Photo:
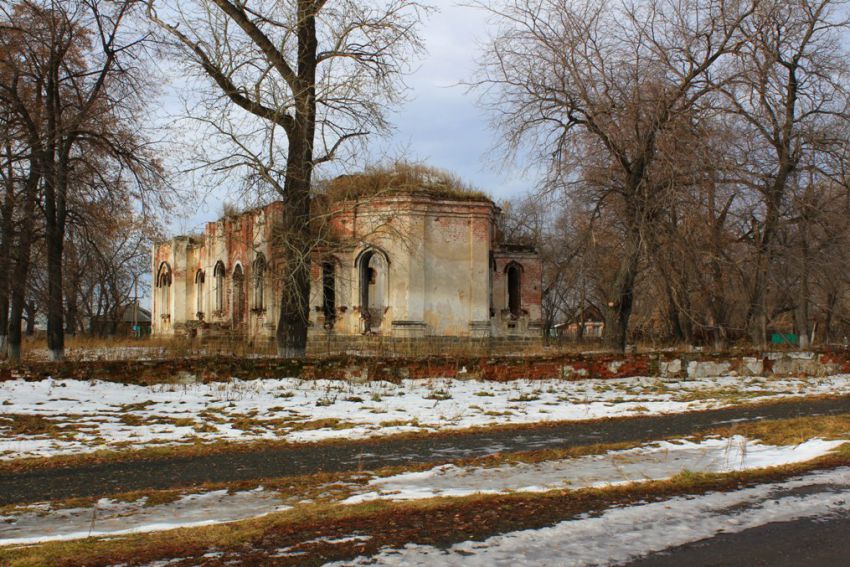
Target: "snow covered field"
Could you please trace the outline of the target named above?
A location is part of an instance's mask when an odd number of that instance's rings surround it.
[[[711,537],[723,532],[734,533],[770,523],[850,512],[850,467],[814,473],[779,483],[765,484],[732,492],[673,498],[665,501],[610,509],[598,516],[580,518],[540,529],[519,531],[491,537],[483,541],[466,541],[446,549],[410,544],[401,549],[386,549],[376,556],[330,565],[375,565],[412,567],[451,566],[478,567],[526,565],[568,565],[576,567],[620,564],[643,555]]]
[[[819,378],[773,378],[727,377],[693,380],[631,378],[612,380],[521,380],[503,383],[456,379],[406,380],[400,383],[372,382],[361,384],[328,380],[272,379],[205,384],[166,384],[144,387],[97,381],[53,380],[30,382],[15,380],[0,383],[0,459],[74,454],[102,449],[136,449],[144,446],[228,440],[243,442],[266,439],[304,442],[483,426],[683,412],[792,397],[828,394],[850,394],[850,374]]]
[[[486,493],[490,494],[610,486],[625,483],[667,479],[685,470],[693,472],[723,472],[768,467],[810,460],[825,454],[845,442],[813,439],[796,446],[771,446],[737,436],[726,439],[707,439],[697,443],[687,441],[654,443],[628,450],[570,459],[560,459],[531,464],[504,465],[490,468],[443,466],[426,471],[373,479],[369,484],[350,484],[352,496],[337,502],[343,505],[379,499],[404,500]],[[62,508],[54,509],[48,504],[24,506],[0,518],[0,546],[82,538],[90,536],[109,536],[215,524],[261,516],[308,503],[301,494],[276,492],[259,488],[254,490],[231,492],[221,490],[185,495],[172,502],[149,505],[145,497],[132,503],[101,499],[95,507]]]

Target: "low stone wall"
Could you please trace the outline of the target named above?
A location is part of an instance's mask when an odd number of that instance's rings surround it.
[[[695,379],[719,376],[823,376],[850,372],[850,352],[798,353],[786,352],[731,355],[683,354],[678,353],[616,354],[577,354],[525,357],[456,357],[394,358],[343,356],[314,359],[298,359],[215,357],[185,359],[40,363],[0,367],[0,380],[20,378],[34,380],[52,377],[58,379],[94,379],[141,384],[168,382],[223,381],[233,378],[248,379],[275,377],[321,378],[360,381],[441,378],[476,379],[500,381],[519,379],[564,379],[569,380],[618,378],[636,376],[655,376],[684,379]]]
[[[371,356],[416,357],[450,356],[457,357],[506,355],[520,353],[542,353],[544,344],[542,337],[486,337],[479,338],[440,336],[411,338],[374,335],[339,335],[318,333],[309,336],[307,348],[308,355],[317,356],[367,355]]]

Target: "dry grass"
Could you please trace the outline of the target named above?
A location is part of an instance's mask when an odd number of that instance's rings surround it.
[[[377,335],[367,337],[355,336],[327,340],[321,335],[311,336],[308,342],[308,357],[319,358],[348,355],[355,351],[358,356],[383,357],[484,357],[497,355],[522,356],[565,354],[577,354],[586,349],[588,345],[572,344],[547,346],[541,341],[494,343],[484,340],[444,340],[440,338],[402,339]],[[141,338],[121,337],[109,338],[77,336],[66,338],[66,359],[70,361],[82,361],[137,360],[144,359],[161,360],[216,357],[259,358],[272,358],[278,356],[273,339],[256,339],[248,341],[237,338],[219,337],[214,338],[156,337]],[[30,362],[43,362],[47,360],[47,352],[43,339],[30,339],[24,342],[22,360]]]
[[[80,467],[103,463],[195,457],[227,453],[232,454],[303,447],[319,447],[329,445],[372,445],[376,439],[338,439],[334,438],[311,442],[295,442],[276,440],[262,440],[242,441],[224,440],[209,442],[200,441],[179,445],[148,446],[141,448],[129,447],[125,450],[110,449],[72,455],[64,455],[49,457],[31,457],[0,461],[0,474],[15,474],[39,469]],[[489,433],[499,430],[530,430],[607,421],[609,417],[591,420],[569,421],[549,421],[542,423],[519,423],[497,424],[445,430],[402,432],[381,436],[379,442],[394,442],[406,439],[441,438],[462,436],[478,432]],[[300,422],[282,418],[275,420],[257,420],[253,423],[245,422],[244,426],[269,425],[278,428],[301,429],[305,430],[326,428],[349,429],[351,423],[333,418]],[[764,429],[747,433],[748,424],[738,424],[731,427],[711,429],[702,434],[728,435],[739,434],[753,437],[768,436]],[[797,403],[799,399],[788,398],[741,404],[740,408],[755,408]],[[208,409],[198,414],[202,428],[204,422],[219,423],[227,422]],[[403,422],[407,425],[420,425],[415,421],[394,420],[384,425],[394,426]],[[808,400],[833,399],[832,395],[809,396]],[[511,415],[510,410],[503,412],[484,412],[490,416]],[[752,425],[774,428],[772,420]],[[829,418],[799,418],[816,420],[829,419],[841,420],[841,415]],[[788,432],[790,440],[794,430],[781,425],[782,429]],[[780,439],[779,434],[774,433],[770,440]],[[619,420],[640,419],[639,417],[624,417]],[[63,431],[62,435],[73,433]]]
[[[740,435],[753,439],[758,439],[765,443],[775,445],[796,445],[813,438],[832,439],[845,439],[850,438],[850,414],[840,414],[828,416],[817,416],[793,418],[778,420],[757,421],[748,423],[740,423],[727,427],[710,430],[703,435],[718,435],[726,437],[734,435]]]
[[[0,550],[0,564],[11,566],[137,564],[164,558],[198,558],[211,550],[276,549],[294,533],[303,541],[322,529],[331,534],[342,526],[357,526],[358,532],[372,535],[375,545],[400,545],[419,540],[421,531],[428,538],[434,523],[427,520],[439,518],[444,524],[479,518],[478,513],[486,510],[492,516],[510,518],[517,524],[514,529],[543,513],[548,516],[565,518],[589,512],[602,510],[610,506],[668,499],[674,496],[721,490],[734,490],[751,483],[780,481],[809,471],[850,465],[850,448],[845,445],[834,453],[806,463],[733,473],[695,473],[686,471],[670,479],[632,485],[574,490],[556,490],[538,494],[479,495],[457,498],[441,498],[404,502],[376,501],[348,506],[319,503],[236,523],[106,539],[90,539]],[[416,530],[390,530],[386,524],[388,516],[399,521],[411,515],[416,517]],[[304,564],[314,564],[316,559],[307,555],[295,559]],[[530,519],[518,517],[520,513],[526,514]]]
[[[25,414],[3,414],[0,417],[0,425],[9,428],[11,434],[16,435],[47,436],[55,436],[60,432],[59,428],[55,423],[41,415]]]
[[[203,341],[180,337],[147,337],[143,338],[125,337],[94,337],[79,335],[66,338],[66,359],[70,361],[94,361],[156,359],[179,359],[215,356],[238,357],[268,357],[277,356],[274,342],[270,340],[247,341],[234,338],[220,338]],[[47,361],[47,352],[43,338],[28,338],[24,343],[22,349],[22,358],[26,361]]]
[[[368,167],[361,173],[340,176],[329,182],[322,189],[322,193],[332,201],[360,200],[382,196],[392,196],[404,194],[419,195],[448,200],[493,202],[491,198],[485,193],[475,189],[447,171],[418,164],[403,162],[397,162],[390,165]]]

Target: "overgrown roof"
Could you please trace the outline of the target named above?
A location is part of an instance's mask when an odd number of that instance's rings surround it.
[[[361,173],[340,176],[326,183],[320,191],[332,201],[359,200],[380,196],[409,195],[419,195],[437,199],[464,201],[492,202],[490,196],[462,181],[455,175],[443,170],[422,165],[405,163],[397,163],[390,166],[369,167]]]

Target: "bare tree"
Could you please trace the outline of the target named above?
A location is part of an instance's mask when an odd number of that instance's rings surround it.
[[[0,87],[0,96],[17,117],[24,129],[23,138],[34,153],[41,187],[41,202],[44,219],[47,272],[47,333],[50,358],[61,359],[64,355],[63,253],[70,203],[94,188],[104,189],[117,179],[132,182],[135,188],[127,196],[138,197],[156,185],[160,177],[159,168],[139,130],[138,110],[142,107],[143,67],[137,57],[145,32],[132,32],[130,22],[140,0],[24,0],[2,12],[4,35],[10,38],[15,48],[6,61],[11,68]]]
[[[189,68],[209,79],[209,88],[194,114],[228,148],[224,154],[204,159],[219,172],[243,172],[248,186],[258,191],[270,191],[284,201],[284,216],[279,239],[285,272],[277,331],[277,349],[281,356],[299,356],[305,353],[310,289],[310,201],[314,167],[337,158],[347,143],[386,129],[385,104],[397,101],[401,94],[401,77],[412,55],[422,48],[416,29],[424,8],[418,3],[400,0],[365,2],[350,0],[302,0],[235,2],[228,0],[199,0],[177,3],[149,0],[149,15],[173,41]]]
[[[28,6],[17,6],[9,10],[4,7],[1,12],[0,32],[0,100],[2,104],[2,141],[3,145],[2,172],[4,195],[0,228],[0,259],[3,263],[3,272],[0,276],[0,346],[0,355],[7,355],[13,361],[20,360],[22,333],[21,322],[26,300],[26,285],[29,275],[31,246],[36,237],[36,206],[41,184],[40,146],[25,112],[21,113],[19,103],[25,102],[33,107],[43,104],[39,89],[28,85],[34,78],[27,68],[34,63],[27,56],[29,49],[25,34],[20,33],[19,24],[35,27],[35,22],[30,21]]]
[[[708,77],[740,44],[740,24],[753,12],[751,3],[738,0],[651,0],[632,5],[598,0],[514,0],[486,5],[502,24],[483,59],[481,79],[475,84],[504,134],[509,151],[529,144],[549,169],[549,185],[576,190],[580,185],[592,194],[597,207],[619,218],[619,261],[606,295],[606,333],[610,345],[622,351],[626,345],[629,320],[633,308],[635,285],[647,235],[663,207],[666,193],[675,185],[659,147],[676,147],[671,139],[694,106],[713,89]]]
[[[737,71],[735,78],[722,86],[728,108],[728,115],[734,122],[738,134],[732,140],[738,161],[744,165],[741,171],[741,181],[757,195],[759,205],[753,210],[748,237],[754,249],[755,267],[750,288],[747,321],[752,341],[757,344],[765,343],[769,315],[767,301],[770,286],[769,272],[779,250],[775,242],[791,188],[804,163],[816,168],[824,163],[823,155],[833,153],[842,154],[847,142],[844,128],[835,124],[846,121],[850,100],[850,76],[847,63],[848,52],[842,45],[842,32],[848,29],[844,2],[832,0],[771,0],[760,2],[756,11],[743,27],[745,36],[735,60]]]
[[[19,199],[22,187],[21,176],[25,168],[20,167],[26,159],[20,153],[20,145],[17,140],[16,127],[12,114],[4,111],[0,116],[0,143],[2,147],[0,155],[0,181],[2,181],[2,201],[0,201],[0,359],[6,358],[7,348],[11,283],[12,277],[12,260],[11,256],[16,232],[15,227],[16,201]]]

